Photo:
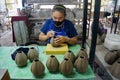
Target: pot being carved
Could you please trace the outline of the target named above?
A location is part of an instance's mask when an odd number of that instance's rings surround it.
[[[87,53],[85,49],[81,48],[82,49],[78,52],[77,57],[77,58],[82,55],[86,57],[87,59],[88,57]]]
[[[34,59],[31,66],[31,72],[37,77],[39,77],[43,75],[45,70],[45,68],[42,62],[37,59]]]
[[[56,47],[61,46],[55,42],[55,38],[57,37],[53,36],[50,41],[50,44],[54,47]]]
[[[72,61],[68,58],[66,58],[61,62],[60,67],[60,72],[64,75],[68,75],[72,74],[73,69],[73,65]]]
[[[51,55],[47,60],[46,65],[49,71],[52,72],[57,72],[59,69],[59,63],[57,59],[54,55]]]
[[[19,65],[21,67],[26,65],[27,63],[27,56],[25,55],[26,54],[21,51],[18,51],[15,58],[15,61],[18,67]]]
[[[34,59],[39,58],[39,54],[37,50],[33,47],[31,47],[28,52],[28,56],[27,54],[29,60],[32,62]]]
[[[111,65],[110,70],[111,74],[115,77],[120,79],[120,58],[117,59],[119,60],[117,60]]]
[[[117,52],[115,51],[111,51],[109,52],[105,55],[104,59],[106,62],[107,63],[111,65],[118,59]]]
[[[75,60],[75,56],[73,52],[69,50],[69,51],[65,53],[64,58],[69,58],[72,62],[73,64]]]
[[[85,73],[87,71],[88,67],[88,61],[86,57],[81,55],[81,56],[78,57],[75,62],[74,65],[76,69],[76,71],[83,73]]]

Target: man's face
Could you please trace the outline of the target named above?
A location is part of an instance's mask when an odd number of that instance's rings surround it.
[[[52,13],[52,19],[55,21],[61,22],[65,19],[65,15],[62,13],[58,11],[56,11]]]

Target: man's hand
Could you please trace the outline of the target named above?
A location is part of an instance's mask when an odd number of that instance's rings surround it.
[[[54,36],[55,32],[51,30],[52,31],[47,32],[47,37],[49,38]]]
[[[62,44],[66,42],[67,42],[68,38],[64,36],[59,36],[61,35],[57,36],[56,35],[55,42],[58,44]]]

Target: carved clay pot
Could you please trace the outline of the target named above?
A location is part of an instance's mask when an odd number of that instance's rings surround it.
[[[39,77],[43,75],[45,70],[45,68],[42,62],[37,59],[36,59],[32,62],[31,71],[36,77]]]
[[[60,72],[64,75],[70,75],[72,73],[73,69],[73,65],[72,61],[68,58],[66,58],[61,62],[60,67]]]
[[[21,67],[26,65],[27,63],[27,56],[25,55],[26,54],[21,51],[18,51],[16,55],[15,60],[16,64]]]
[[[103,33],[101,36],[101,41],[104,42],[106,37],[106,33]]]
[[[78,57],[75,62],[74,65],[76,69],[76,71],[84,73],[87,71],[88,67],[88,61],[86,57],[81,55],[81,56]]]
[[[53,47],[56,47],[61,46],[59,44],[55,43],[55,39],[56,37],[55,36],[51,38],[50,43]]]
[[[33,47],[31,47],[28,52],[28,56],[27,54],[29,60],[32,61],[37,58],[39,58],[39,54],[37,50]]]
[[[73,52],[69,50],[69,51],[65,53],[64,58],[69,58],[72,62],[73,64],[75,60],[75,56]]]
[[[86,57],[87,58],[88,58],[87,51],[86,53],[85,49],[81,48],[82,49],[78,52],[77,57],[77,58],[82,55]]]
[[[117,55],[120,59],[120,50],[117,51]]]
[[[46,65],[49,71],[52,72],[57,72],[59,69],[59,63],[57,59],[54,55],[51,55],[47,60]]]
[[[115,51],[111,51],[109,52],[105,55],[104,59],[106,62],[107,63],[111,65],[117,60],[118,56],[117,57],[117,52]]]
[[[120,58],[114,62],[110,68],[110,71],[113,76],[120,79]]]

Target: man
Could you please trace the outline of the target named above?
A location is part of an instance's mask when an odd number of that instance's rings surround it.
[[[47,20],[43,26],[42,26],[40,35],[39,36],[39,40],[43,41],[47,41],[47,43],[49,43],[51,38],[51,37],[56,36],[55,42],[58,44],[64,44],[62,43],[72,44],[76,44],[78,40],[77,33],[77,32],[72,22],[66,19],[65,20],[66,12],[66,8],[62,5],[56,5],[53,7],[52,14],[52,18]]]

